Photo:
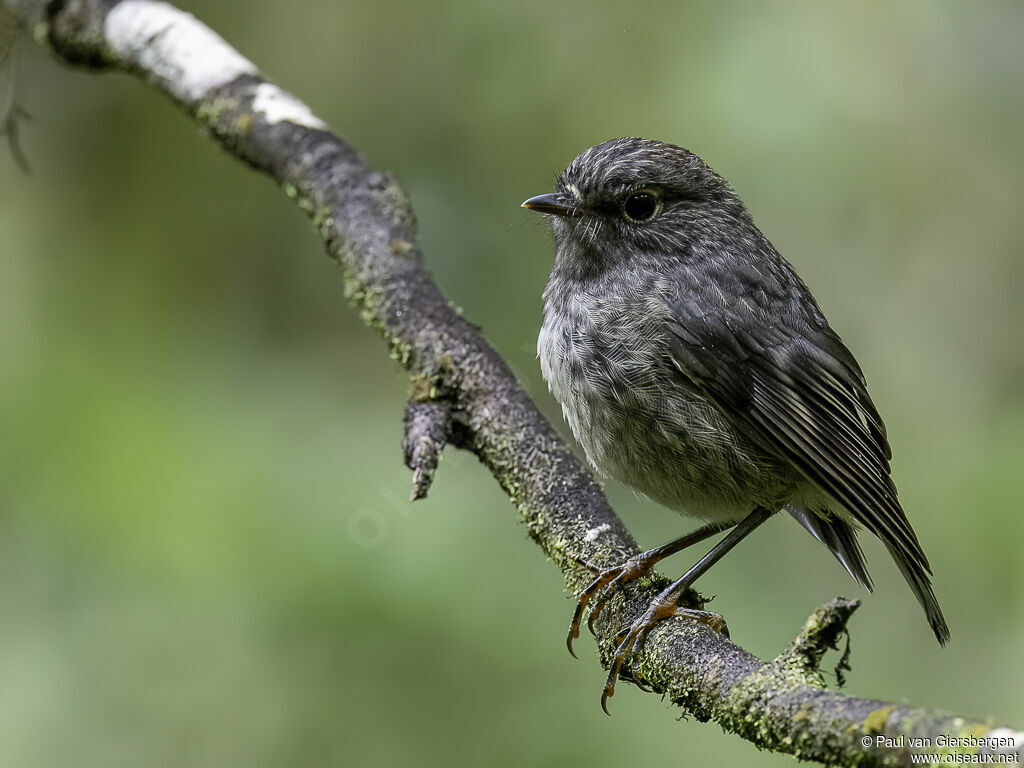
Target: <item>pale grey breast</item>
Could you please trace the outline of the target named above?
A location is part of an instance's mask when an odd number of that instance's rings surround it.
[[[688,386],[669,361],[667,332],[669,307],[680,289],[659,276],[641,272],[630,274],[613,290],[604,281],[617,278],[608,274],[585,283],[553,274],[544,295],[544,322],[537,342],[541,369],[572,430],[595,469],[680,512],[709,521],[739,521],[758,505],[779,509],[793,495],[796,478],[791,468],[765,455],[738,433],[714,406]],[[655,341],[637,348],[636,338]]]

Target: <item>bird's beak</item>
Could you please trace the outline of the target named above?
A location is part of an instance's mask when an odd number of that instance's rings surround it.
[[[541,213],[554,215],[564,217],[576,215],[574,207],[568,199],[560,193],[549,193],[532,197],[523,202],[521,207]]]

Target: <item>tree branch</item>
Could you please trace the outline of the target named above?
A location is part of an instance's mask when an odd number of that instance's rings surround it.
[[[404,419],[404,436],[402,446],[406,466],[413,471],[413,487],[410,497],[410,502],[425,498],[433,481],[433,477],[445,445],[453,440],[451,404],[441,400],[419,400],[414,397],[407,403]]]
[[[273,178],[314,221],[329,255],[342,266],[346,295],[413,379],[413,396],[406,413],[405,458],[414,471],[414,498],[426,493],[446,441],[472,451],[492,473],[526,522],[530,535],[561,570],[568,588],[577,591],[590,576],[578,559],[607,565],[637,553],[637,546],[586,469],[536,409],[499,356],[445,300],[427,271],[417,244],[415,218],[406,194],[389,174],[373,171],[302,102],[262,78],[255,66],[190,15],[153,0],[0,0],[0,5],[66,63],[94,69],[111,68],[132,73],[163,92],[195,118],[232,155]],[[1024,755],[1024,734],[990,724],[912,706],[850,697],[826,690],[818,668],[825,651],[836,645],[857,602],[838,599],[816,611],[788,650],[767,664],[700,624],[674,619],[657,626],[624,677],[665,696],[701,721],[710,720],[762,748],[834,765],[906,765],[915,751],[978,753],[978,737],[1002,738],[1001,743],[981,750]],[[607,666],[615,631],[631,622],[646,606],[657,585],[633,584],[610,601],[597,625],[599,655]],[[942,749],[938,736],[974,738],[963,745]],[[931,750],[914,748],[909,737],[930,738]]]

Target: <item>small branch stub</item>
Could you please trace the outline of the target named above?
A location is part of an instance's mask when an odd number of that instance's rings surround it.
[[[410,497],[410,502],[423,498],[427,495],[442,453],[451,432],[451,408],[447,402],[439,400],[420,401],[412,398],[406,406],[403,422],[404,426],[404,435],[402,445],[405,465],[413,471],[413,485]]]
[[[809,671],[817,671],[824,655],[830,650],[838,650],[840,640],[845,634],[847,639],[846,647],[835,670],[840,687],[845,683],[844,672],[850,671],[849,660],[850,650],[847,624],[854,611],[860,606],[860,601],[837,597],[819,608],[807,619],[802,630],[779,658],[795,660]]]

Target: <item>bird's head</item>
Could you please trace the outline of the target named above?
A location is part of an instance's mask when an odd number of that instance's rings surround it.
[[[628,262],[640,254],[684,254],[693,237],[724,223],[750,222],[742,203],[727,182],[693,153],[675,145],[639,138],[618,138],[601,143],[579,154],[560,175],[555,192],[531,197],[522,206],[551,217],[558,248],[557,262],[575,273],[601,271],[615,264]]]

